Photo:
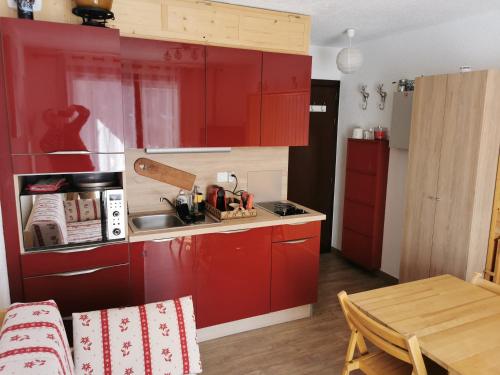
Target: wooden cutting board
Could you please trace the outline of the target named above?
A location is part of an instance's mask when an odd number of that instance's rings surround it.
[[[192,190],[196,177],[196,175],[180,170],[147,158],[140,158],[135,161],[134,166],[135,171],[140,175],[184,189],[190,191]]]

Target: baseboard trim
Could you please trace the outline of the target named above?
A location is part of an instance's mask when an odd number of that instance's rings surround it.
[[[399,282],[399,279],[381,270],[374,271],[378,274],[377,275],[391,283],[396,284],[400,283]]]
[[[292,321],[311,317],[312,313],[312,305],[306,305],[289,309],[258,316],[239,320],[222,324],[204,328],[197,330],[197,342],[203,342],[227,336],[252,330]]]

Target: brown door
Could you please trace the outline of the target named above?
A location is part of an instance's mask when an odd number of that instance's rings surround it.
[[[333,206],[336,154],[338,109],[340,81],[312,80],[311,87],[311,105],[326,105],[326,112],[310,112],[309,146],[289,147],[288,199],[325,214],[328,220],[322,222],[321,235],[321,251],[326,252],[331,250]]]

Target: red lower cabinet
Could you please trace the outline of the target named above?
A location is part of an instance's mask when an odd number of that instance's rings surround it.
[[[271,239],[272,227],[202,235],[196,237],[197,265],[197,327],[201,328],[254,316],[270,313],[271,254]]]
[[[62,251],[32,252],[23,254],[21,258],[22,269],[24,278],[48,275],[56,273],[75,272],[75,271],[92,269],[122,264],[127,264],[129,261],[129,252],[128,243],[119,243],[115,244]]]
[[[188,236],[187,237],[171,238],[160,240],[134,243],[130,244],[131,256],[131,276],[132,304],[136,305],[178,298],[185,296],[194,295],[194,280],[195,248],[194,237]]]
[[[63,317],[69,316],[74,312],[91,311],[106,308],[118,307],[128,305],[129,301],[129,264],[124,264],[72,272],[58,273],[49,275],[25,278],[24,281],[24,289],[25,301],[38,301],[52,299],[57,303]]]
[[[309,304],[317,302],[317,293],[319,262],[320,244],[320,237],[314,237],[305,239],[282,242],[277,242],[272,244],[272,268],[271,291],[271,311],[277,311]]]

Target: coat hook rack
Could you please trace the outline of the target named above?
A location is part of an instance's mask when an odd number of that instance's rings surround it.
[[[363,110],[366,110],[368,105],[368,99],[370,95],[368,91],[367,90],[367,86],[365,85],[361,85],[361,87],[360,92],[363,98],[362,106],[361,106]]]
[[[380,110],[384,110],[385,109],[385,105],[387,94],[387,93],[383,88],[383,84],[378,84],[376,90],[377,92],[380,96],[380,101],[379,108]]]

